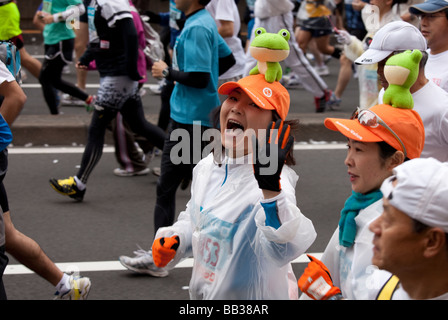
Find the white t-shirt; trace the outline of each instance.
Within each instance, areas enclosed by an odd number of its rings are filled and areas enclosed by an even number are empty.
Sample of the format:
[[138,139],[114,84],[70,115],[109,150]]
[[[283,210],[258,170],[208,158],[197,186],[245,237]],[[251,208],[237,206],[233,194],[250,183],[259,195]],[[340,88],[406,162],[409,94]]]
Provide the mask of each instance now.
[[446,91],[448,91],[448,50],[438,54],[431,54],[430,48],[428,51],[428,60],[425,67],[425,74],[427,78]]
[[[371,280],[371,284],[373,284],[381,288],[385,285],[391,276],[391,273],[388,272],[384,270],[381,270],[377,269],[372,275]],[[391,297],[391,300],[413,300],[409,295],[403,288],[400,283],[399,283],[396,289],[393,293]],[[448,292],[447,292],[439,296],[428,299],[429,300],[448,300]],[[376,297],[371,297],[374,298]]]
[[15,81],[15,79],[14,77],[7,68],[5,64],[1,61],[0,62],[0,84],[1,84],[6,81],[9,82]]
[[[430,81],[422,88],[412,94],[414,101],[414,110],[417,111],[422,119],[425,129],[425,142],[421,157],[424,158],[432,157],[437,159],[442,162],[448,162],[448,92],[447,92],[440,88],[431,81]],[[382,104],[382,97],[385,89],[381,89],[378,100]]]
[[[397,289],[393,294],[391,299],[394,300],[412,300],[414,299],[410,298],[406,291],[400,286]],[[427,300],[448,300],[448,291],[447,293],[440,295],[440,296],[429,299]]]
[[236,61],[236,64],[219,77],[219,79],[228,79],[243,75],[245,63],[245,52],[241,41],[238,36],[241,26],[239,12],[236,4],[234,0],[213,0],[205,7],[214,19],[219,29],[220,25],[219,20],[228,21],[232,21],[234,24],[233,36],[223,38],[231,50]]

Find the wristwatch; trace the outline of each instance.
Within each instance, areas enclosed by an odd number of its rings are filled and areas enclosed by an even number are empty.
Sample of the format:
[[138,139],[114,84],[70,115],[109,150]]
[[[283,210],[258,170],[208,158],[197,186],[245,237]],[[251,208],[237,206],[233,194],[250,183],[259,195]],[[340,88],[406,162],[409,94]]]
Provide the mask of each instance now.
[[167,78],[168,77],[170,72],[169,73],[169,68],[165,68],[162,72],[162,74],[163,78]]

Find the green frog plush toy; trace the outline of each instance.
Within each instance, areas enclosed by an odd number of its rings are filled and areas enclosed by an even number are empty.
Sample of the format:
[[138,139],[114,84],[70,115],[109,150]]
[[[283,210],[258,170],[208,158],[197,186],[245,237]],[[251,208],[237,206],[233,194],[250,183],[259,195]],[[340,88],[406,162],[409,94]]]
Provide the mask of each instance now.
[[266,81],[271,83],[275,81],[279,81],[282,77],[282,69],[279,62],[287,58],[290,50],[288,42],[290,38],[290,34],[286,29],[282,29],[276,34],[268,33],[264,28],[260,27],[255,30],[255,37],[252,41],[249,49],[252,56],[258,61],[256,66],[250,71],[250,75],[260,74],[264,74]]
[[415,82],[418,76],[419,70],[419,63],[422,57],[422,53],[418,50],[408,50],[402,53],[397,54],[388,59],[384,68],[384,74],[389,84],[388,88],[385,90],[383,98],[383,103],[394,107],[412,109],[414,104],[412,96],[409,90],[410,88]]

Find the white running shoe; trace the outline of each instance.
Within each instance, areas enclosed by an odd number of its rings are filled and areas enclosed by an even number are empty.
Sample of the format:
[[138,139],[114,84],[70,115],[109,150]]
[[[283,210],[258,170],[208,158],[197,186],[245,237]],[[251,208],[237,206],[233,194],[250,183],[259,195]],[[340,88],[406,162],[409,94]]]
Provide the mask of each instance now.
[[120,256],[119,260],[122,265],[128,269],[137,273],[143,274],[147,274],[156,277],[164,277],[168,276],[169,272],[163,268],[158,268],[154,263],[152,255],[152,251],[146,251],[142,249],[138,249],[140,250],[134,251],[135,257]]
[[327,65],[323,65],[321,66],[316,66],[314,67],[317,73],[321,76],[326,76],[330,74],[330,71]]
[[128,171],[124,169],[121,168],[117,168],[113,170],[113,172],[116,176],[125,177],[137,176],[146,175],[150,172],[150,169],[148,168],[143,169],[139,171]]
[[84,106],[85,104],[85,102],[68,94],[64,93],[61,98],[61,105],[66,106]]
[[301,86],[301,82],[299,76],[295,75],[297,74],[293,74],[286,80],[284,85],[285,87],[290,89],[295,88],[297,88]]
[[165,85],[166,79],[163,79],[159,81],[158,84],[150,84],[149,87],[150,91],[157,95],[160,95],[162,90],[162,87]]
[[55,292],[55,299],[62,300],[86,300],[90,291],[91,285],[91,280],[87,277],[83,277],[71,275],[69,280],[71,289],[63,293],[59,292]]

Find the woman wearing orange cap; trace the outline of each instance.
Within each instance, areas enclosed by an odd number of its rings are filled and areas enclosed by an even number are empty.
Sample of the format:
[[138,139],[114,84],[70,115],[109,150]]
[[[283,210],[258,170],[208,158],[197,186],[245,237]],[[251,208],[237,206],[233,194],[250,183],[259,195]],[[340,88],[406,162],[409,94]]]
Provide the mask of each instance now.
[[[384,283],[379,284],[373,281],[372,275],[376,268],[372,264],[373,234],[368,228],[370,223],[378,217],[383,212],[381,186],[383,181],[392,174],[393,169],[408,159],[418,158],[423,148],[425,135],[422,121],[417,112],[411,109],[402,109],[382,104],[363,110],[358,109],[350,120],[344,119],[327,118],[324,125],[331,130],[338,131],[348,138],[348,150],[345,162],[352,187],[352,195],[348,198],[342,211],[338,227],[326,248],[322,257],[322,262],[316,260],[311,262],[298,282],[300,289],[310,297],[314,299],[335,299],[344,298],[352,300],[357,299],[375,299]],[[319,278],[319,274],[325,276],[327,285],[323,291],[315,290],[314,282]],[[305,294],[300,299],[308,299]],[[327,271],[332,275],[330,280]]]
[[[292,150],[293,139],[290,135],[290,126],[284,122],[289,109],[290,98],[287,90],[277,81],[272,83],[266,82],[263,74],[246,76],[237,82],[227,82],[218,89],[220,94],[228,95],[220,110],[220,133],[214,137],[220,138],[226,153],[217,159],[212,153],[199,162],[193,172],[190,201],[173,226],[158,229],[152,248],[152,258],[155,265],[166,270],[172,268],[183,258],[194,256],[193,274],[189,286],[191,299],[298,299],[298,290],[290,262],[305,252],[315,239],[316,235],[312,222],[304,216],[296,205],[295,186],[298,176],[285,162]],[[266,135],[268,142],[262,142]],[[255,147],[248,145],[251,140]]]

